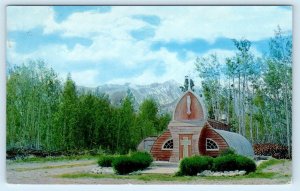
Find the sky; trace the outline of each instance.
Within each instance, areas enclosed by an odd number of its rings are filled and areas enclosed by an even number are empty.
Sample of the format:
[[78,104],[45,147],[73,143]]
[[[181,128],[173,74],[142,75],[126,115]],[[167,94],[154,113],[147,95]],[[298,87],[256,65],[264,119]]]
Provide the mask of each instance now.
[[43,60],[48,66],[53,68],[59,75],[64,80],[69,72],[77,85],[90,87],[94,87],[105,84],[120,84],[129,83],[142,85],[173,80],[182,83],[186,75],[191,76],[197,84],[200,80],[195,70],[195,58],[200,57],[205,57],[211,54],[216,54],[222,63],[226,57],[234,56],[236,52],[232,39],[247,39],[252,42],[251,51],[255,56],[261,56],[266,53],[269,39],[274,36],[274,31],[279,26],[285,32],[292,33],[292,6],[286,6],[7,6],[7,66],[18,65],[33,60]]

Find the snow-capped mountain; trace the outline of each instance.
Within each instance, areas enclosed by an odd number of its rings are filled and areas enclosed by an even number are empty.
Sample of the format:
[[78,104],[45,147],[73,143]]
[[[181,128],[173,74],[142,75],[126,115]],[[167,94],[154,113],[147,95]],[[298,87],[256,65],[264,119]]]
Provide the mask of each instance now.
[[161,83],[155,83],[148,85],[136,85],[128,83],[123,85],[109,84],[102,85],[95,88],[82,87],[78,87],[78,90],[83,93],[91,91],[92,93],[99,94],[103,93],[108,94],[112,104],[119,105],[121,101],[130,91],[134,97],[135,101],[135,107],[137,108],[142,101],[147,98],[151,98],[155,99],[159,103],[161,112],[169,112],[173,110],[178,99],[182,93],[180,89],[180,84],[175,81],[171,80]]

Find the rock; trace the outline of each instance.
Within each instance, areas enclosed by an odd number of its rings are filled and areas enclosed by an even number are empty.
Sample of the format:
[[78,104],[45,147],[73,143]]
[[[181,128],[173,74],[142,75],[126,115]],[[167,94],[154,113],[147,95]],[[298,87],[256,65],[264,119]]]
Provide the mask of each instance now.
[[231,171],[217,172],[213,172],[209,170],[206,170],[202,172],[197,174],[197,176],[219,176],[217,177],[222,176],[237,176],[246,174],[246,171],[237,171],[239,170]]
[[97,167],[95,168],[94,168],[90,171],[94,174],[113,174],[114,172],[112,168],[110,167]]
[[129,175],[141,175],[143,173],[141,172],[143,171],[140,170],[136,171],[129,173]]

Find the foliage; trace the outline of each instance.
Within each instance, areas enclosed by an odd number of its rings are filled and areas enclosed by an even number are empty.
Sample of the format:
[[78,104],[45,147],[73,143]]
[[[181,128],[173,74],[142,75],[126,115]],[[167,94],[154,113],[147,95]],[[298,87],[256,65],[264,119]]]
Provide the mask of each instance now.
[[248,173],[250,172],[254,172],[256,169],[256,165],[254,161],[244,156],[233,154],[229,154],[227,155],[218,157],[214,159],[213,168],[214,171],[229,171],[240,170],[244,170]]
[[236,158],[237,163],[238,167],[238,170],[244,170],[248,173],[251,172],[255,172],[256,170],[256,164],[254,160],[253,162],[253,160],[249,158],[244,156],[238,155]]
[[237,170],[238,165],[236,160],[237,156],[235,155],[225,155],[227,156],[223,156],[215,158],[214,161],[213,170],[216,171],[232,171]]
[[183,175],[194,176],[198,174],[196,173],[200,173],[205,170],[209,170],[212,168],[213,162],[213,158],[206,156],[191,156],[193,157],[188,157],[181,160],[179,168],[179,175]]
[[104,167],[112,167],[112,164],[114,160],[117,156],[113,155],[101,155],[98,160],[97,162],[99,166]]
[[117,157],[113,160],[113,167],[116,173],[121,175],[126,174],[128,174],[135,171],[142,170],[148,167],[149,167],[153,160],[150,154],[145,152],[137,152],[127,156],[129,155],[124,155]]
[[224,150],[220,153],[220,156],[223,156],[236,154],[235,150],[231,148],[228,148]]
[[153,161],[153,159],[151,155],[147,152],[135,152],[131,154],[131,156],[136,163],[137,168],[141,169],[141,170],[146,168],[150,166]]
[[79,91],[75,83],[69,74],[64,84],[59,80],[57,74],[42,61],[32,61],[9,69],[7,79],[7,151],[10,152],[9,157],[13,158],[18,155],[28,155],[32,154],[39,156],[57,155],[57,153],[68,154],[78,154],[86,151],[92,154],[113,153],[127,153],[131,150],[135,150],[138,143],[146,137],[158,134],[165,130],[171,118],[168,113],[159,113],[159,105],[154,99],[147,99],[142,102],[138,111],[135,111],[133,105],[134,98],[132,93],[128,92],[127,96],[122,99],[119,105],[112,105],[109,96],[103,93],[86,91]]
[[7,82],[7,149],[15,148],[30,149],[34,149],[38,150],[45,149],[50,150],[55,148],[56,141],[51,137],[55,137],[59,133],[54,130],[53,121],[54,115],[57,110],[59,102],[59,98],[61,91],[61,85],[57,74],[52,69],[48,69],[43,61],[37,60],[39,61],[30,61],[26,64],[19,65],[9,69],[8,73]]
[[[232,131],[239,133],[248,138],[254,144],[268,143],[284,145],[288,147],[287,152],[288,157],[291,157],[292,133],[291,135],[292,125],[292,35],[288,32],[283,32],[279,27],[275,31],[274,37],[270,39],[268,48],[265,49],[265,55],[261,57],[254,55],[251,50],[252,43],[248,39],[233,40],[233,43],[237,50],[235,55],[228,57],[223,61],[220,59],[220,55],[214,54],[207,56],[197,58],[195,64],[197,72],[202,82],[202,90],[205,100],[209,117],[216,120],[221,120],[221,116],[226,116],[225,121],[232,127]],[[281,155],[279,150],[277,155]]]

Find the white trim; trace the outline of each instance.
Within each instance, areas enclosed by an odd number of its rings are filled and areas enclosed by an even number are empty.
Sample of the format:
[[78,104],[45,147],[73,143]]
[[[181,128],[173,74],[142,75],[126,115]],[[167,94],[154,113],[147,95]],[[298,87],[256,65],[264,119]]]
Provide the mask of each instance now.
[[[219,146],[218,146],[217,142],[210,138],[206,138],[205,147],[206,151],[218,151],[219,150]],[[217,149],[208,149],[207,146],[207,141],[209,140],[215,143],[217,147]]]
[[[174,142],[172,138],[171,138],[167,140],[162,144],[161,150],[162,149],[163,150],[173,150],[174,146]],[[173,148],[172,149],[170,148],[164,148],[165,144],[169,141],[172,140],[173,142]]]

